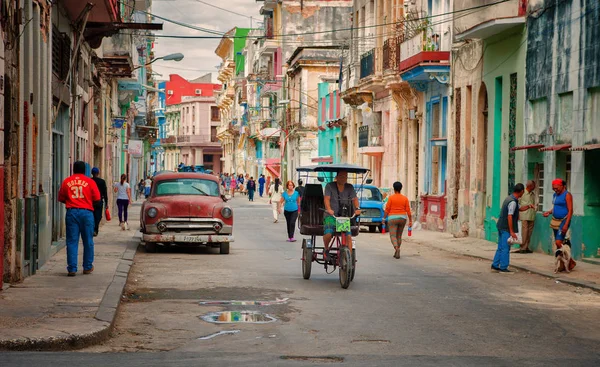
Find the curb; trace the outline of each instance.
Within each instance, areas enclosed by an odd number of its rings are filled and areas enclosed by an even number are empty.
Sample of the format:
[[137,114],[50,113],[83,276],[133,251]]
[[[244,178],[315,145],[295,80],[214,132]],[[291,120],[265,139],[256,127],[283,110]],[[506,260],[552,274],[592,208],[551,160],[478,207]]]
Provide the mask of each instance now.
[[[511,263],[510,266],[520,270],[525,271],[538,275],[553,279],[570,285],[590,289],[600,293],[600,285],[591,282],[561,277],[553,273],[550,273],[533,269],[523,265],[515,265]],[[440,247],[430,245],[420,241],[415,241],[422,245],[432,248],[462,256],[490,261],[492,260],[483,256],[468,254],[447,249]]]
[[114,324],[121,299],[139,242],[137,238],[127,239],[127,247],[120,260],[114,276],[105,293],[102,299],[95,315],[95,319],[103,322],[105,325],[91,332],[82,334],[73,334],[63,337],[35,338],[26,338],[7,340],[0,340],[0,350],[23,351],[59,351],[79,349],[100,343],[106,340],[110,337]]

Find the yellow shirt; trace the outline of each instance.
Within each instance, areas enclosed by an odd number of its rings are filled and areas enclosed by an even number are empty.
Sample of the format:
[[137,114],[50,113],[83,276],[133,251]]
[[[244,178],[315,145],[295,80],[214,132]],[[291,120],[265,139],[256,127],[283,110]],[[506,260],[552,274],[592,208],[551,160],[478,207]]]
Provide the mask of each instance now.
[[526,188],[524,193],[519,200],[519,206],[524,207],[533,204],[534,208],[519,212],[519,220],[534,221],[535,219],[536,211],[535,192],[529,192]]

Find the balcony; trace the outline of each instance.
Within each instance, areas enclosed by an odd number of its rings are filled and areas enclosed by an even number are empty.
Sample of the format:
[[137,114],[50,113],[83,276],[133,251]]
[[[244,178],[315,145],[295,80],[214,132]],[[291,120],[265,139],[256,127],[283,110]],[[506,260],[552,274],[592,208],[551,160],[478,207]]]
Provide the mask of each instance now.
[[111,78],[130,78],[133,70],[133,61],[132,56],[137,55],[131,35],[118,33],[103,41],[101,49],[97,52],[98,57],[94,59],[96,67],[101,74]]
[[177,140],[177,137],[175,136],[169,136],[165,138],[161,138],[160,141],[161,145],[165,146],[166,145],[172,145],[176,144]]
[[421,92],[427,90],[428,85],[431,81],[436,80],[442,84],[447,84],[449,80],[450,66],[449,61],[451,52],[441,49],[443,43],[440,38],[439,34],[435,33],[429,28],[419,32],[413,37],[402,42],[400,46],[400,60],[399,71],[403,80],[408,81],[412,87]]
[[[455,29],[465,30],[456,34],[454,39],[461,41],[468,39],[486,39],[501,33],[524,25],[528,1],[524,0],[512,0],[483,8],[478,11],[468,15],[455,16],[454,23]],[[480,0],[454,0],[454,7],[457,9],[467,9],[474,6],[480,5]]]
[[221,143],[211,141],[210,135],[180,135],[176,137],[176,145],[179,147],[188,146],[211,147],[219,147]]
[[399,69],[401,52],[400,51],[400,46],[402,42],[403,38],[401,37],[394,37],[388,39],[384,42],[383,51],[383,60],[382,60],[384,72],[389,71],[395,72]]
[[83,10],[86,8],[87,4],[91,4],[92,8],[88,19],[88,23],[103,23],[118,22],[120,21],[119,2],[118,0],[89,0],[85,1],[77,0],[63,0],[62,4],[72,22],[76,20],[81,16]]
[[360,79],[362,79],[374,74],[375,69],[374,68],[374,49],[369,51],[361,56],[360,65]]
[[374,124],[361,126],[360,125],[358,135],[358,150],[360,154],[364,154],[370,156],[381,156],[384,152],[384,148],[382,144],[381,129],[381,122],[375,122]]

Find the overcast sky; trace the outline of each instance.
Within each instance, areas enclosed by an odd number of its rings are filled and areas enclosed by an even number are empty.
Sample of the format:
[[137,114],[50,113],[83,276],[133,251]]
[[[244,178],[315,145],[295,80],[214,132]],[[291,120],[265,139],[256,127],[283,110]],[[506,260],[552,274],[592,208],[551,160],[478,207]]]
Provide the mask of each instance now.
[[[157,80],[169,80],[169,74],[178,74],[187,79],[193,79],[213,71],[213,82],[216,82],[216,67],[220,64],[221,60],[214,52],[220,41],[219,39],[185,39],[157,38],[155,42],[155,56],[159,57],[178,52],[184,53],[184,59],[179,62],[158,60],[153,65],[153,71],[163,76],[156,75]],[[217,31],[225,32],[235,27],[250,27],[251,19],[214,8],[194,0],[153,0],[151,13],[171,20]],[[260,8],[263,3],[252,0],[202,0],[202,1],[239,13],[254,17],[253,24],[255,26],[263,20],[259,13]],[[163,30],[155,34],[198,36],[212,36],[209,34],[177,25],[156,18],[155,23],[163,23]]]

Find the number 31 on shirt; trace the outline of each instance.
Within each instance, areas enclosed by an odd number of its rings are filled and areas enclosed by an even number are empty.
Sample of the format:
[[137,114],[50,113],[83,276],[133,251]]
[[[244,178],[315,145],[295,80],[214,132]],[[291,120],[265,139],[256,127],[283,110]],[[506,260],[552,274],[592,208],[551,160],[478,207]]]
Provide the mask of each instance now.
[[84,199],[83,188],[82,186],[71,186],[70,188],[72,192],[71,198],[74,199]]

